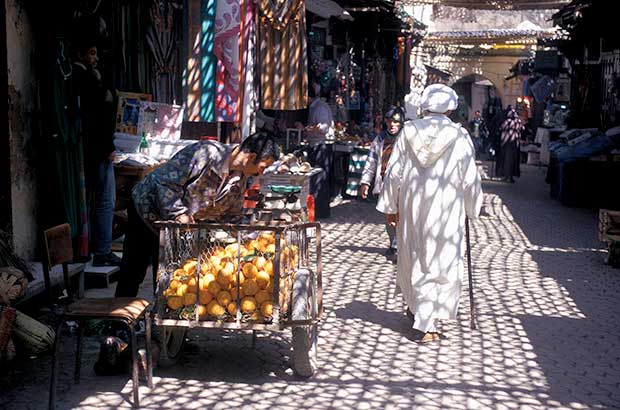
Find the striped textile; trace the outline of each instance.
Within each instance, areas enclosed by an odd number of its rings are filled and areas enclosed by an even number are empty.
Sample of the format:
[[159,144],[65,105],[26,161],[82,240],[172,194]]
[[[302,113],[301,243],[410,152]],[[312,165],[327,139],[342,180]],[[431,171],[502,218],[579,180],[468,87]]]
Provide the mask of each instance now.
[[346,188],[346,194],[352,196],[357,196],[361,178],[364,167],[369,153],[369,149],[356,147],[353,151],[350,156],[348,172],[348,176]]

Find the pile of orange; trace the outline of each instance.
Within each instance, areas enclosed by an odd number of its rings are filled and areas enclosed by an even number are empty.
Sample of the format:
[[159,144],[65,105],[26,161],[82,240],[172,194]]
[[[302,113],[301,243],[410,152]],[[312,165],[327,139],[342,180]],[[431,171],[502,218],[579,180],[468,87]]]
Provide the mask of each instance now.
[[[274,282],[275,233],[262,232],[256,239],[246,241],[240,245],[236,242],[224,247],[216,247],[204,252],[200,259],[200,265],[196,259],[186,260],[182,266],[174,271],[168,287],[163,293],[169,311],[177,311],[195,307],[201,320],[221,319],[225,317],[235,319],[238,310],[256,320],[271,318],[273,310]],[[297,266],[299,251],[297,245],[289,245],[281,239],[279,301],[283,311],[288,310],[288,301],[292,284],[289,273],[292,267]]]

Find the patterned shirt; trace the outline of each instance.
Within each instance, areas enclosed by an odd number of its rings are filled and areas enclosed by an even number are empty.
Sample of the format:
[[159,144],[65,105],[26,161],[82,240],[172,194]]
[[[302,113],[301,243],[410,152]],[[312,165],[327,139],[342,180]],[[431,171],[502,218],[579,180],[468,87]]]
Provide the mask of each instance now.
[[132,196],[137,213],[148,223],[160,220],[172,220],[182,215],[191,215],[197,220],[215,220],[219,222],[241,216],[243,196],[248,179],[239,172],[229,172],[228,163],[233,147],[210,141],[203,141],[188,146],[180,151],[167,162],[148,175],[133,188]]

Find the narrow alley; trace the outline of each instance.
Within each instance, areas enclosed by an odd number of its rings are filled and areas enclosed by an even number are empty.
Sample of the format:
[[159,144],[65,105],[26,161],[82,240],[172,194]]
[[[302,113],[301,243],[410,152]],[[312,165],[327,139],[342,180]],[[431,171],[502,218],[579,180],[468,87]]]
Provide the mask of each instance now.
[[[616,302],[620,286],[619,273],[603,263],[603,253],[596,237],[597,214],[588,210],[563,207],[549,196],[543,168],[524,167],[523,177],[515,184],[486,181],[484,215],[473,224],[472,234],[477,330],[470,330],[466,281],[458,321],[443,323],[444,340],[426,345],[415,344],[410,337],[411,329],[401,301],[395,293],[395,267],[383,257],[384,227],[382,217],[368,204],[358,201],[346,201],[332,210],[332,218],[324,221],[324,245],[325,315],[319,330],[319,372],[310,380],[297,379],[290,368],[290,333],[260,334],[255,349],[251,349],[251,333],[193,330],[180,363],[174,367],[155,370],[155,389],[141,388],[142,408],[225,409],[449,409],[595,409],[620,408],[620,333],[620,305]],[[92,366],[98,349],[97,338],[90,337],[84,362],[82,383],[75,387],[72,382],[73,362],[64,354],[58,409],[130,409],[131,385],[130,376],[95,377]],[[0,408],[8,410],[46,409],[48,367],[23,370],[30,375],[10,393],[3,395]],[[73,347],[72,338],[65,338],[67,354]],[[143,284],[146,295],[151,283]],[[102,291],[89,291],[100,297]]]

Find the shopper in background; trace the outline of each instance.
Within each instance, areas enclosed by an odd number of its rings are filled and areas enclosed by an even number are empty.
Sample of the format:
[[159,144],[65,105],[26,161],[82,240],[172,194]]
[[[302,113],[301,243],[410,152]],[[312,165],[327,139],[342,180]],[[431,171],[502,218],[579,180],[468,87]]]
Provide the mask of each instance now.
[[306,133],[318,136],[324,139],[334,139],[334,123],[333,114],[328,103],[321,98],[321,86],[316,83],[311,83],[309,89],[310,104],[308,110],[308,120],[307,125],[305,128]]
[[[392,153],[395,142],[402,129],[404,122],[404,112],[402,108],[392,106],[386,113],[384,117],[385,127],[374,139],[370,147],[368,156],[362,174],[360,185],[360,195],[363,200],[368,198],[371,185],[373,188],[372,194],[377,195],[381,192],[383,181],[388,162]],[[396,231],[395,227],[386,223],[386,229],[389,239],[389,245],[385,255],[391,257],[395,256],[397,248]]]
[[91,250],[93,254],[92,266],[113,266],[120,265],[121,259],[112,252],[113,215],[116,199],[116,188],[113,163],[115,148],[113,143],[114,121],[114,111],[112,93],[104,87],[101,74],[97,68],[99,60],[96,37],[87,35],[93,28],[86,26],[99,24],[96,20],[85,19],[79,23],[85,27],[79,32],[83,35],[74,41],[74,45],[76,57],[72,65],[75,90],[78,98],[79,112],[81,123],[81,134],[84,145],[84,168],[86,180],[87,203],[91,224]]
[[476,111],[474,114],[474,118],[470,121],[469,125],[469,129],[471,137],[472,137],[477,156],[484,153],[488,144],[488,139],[489,131],[487,127],[486,123],[482,117],[480,111]]
[[520,177],[520,143],[521,133],[524,129],[524,125],[513,108],[509,106],[506,120],[501,124],[500,131],[500,148],[496,168],[496,176],[504,179],[505,181],[515,183],[514,177]]

